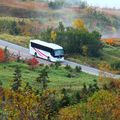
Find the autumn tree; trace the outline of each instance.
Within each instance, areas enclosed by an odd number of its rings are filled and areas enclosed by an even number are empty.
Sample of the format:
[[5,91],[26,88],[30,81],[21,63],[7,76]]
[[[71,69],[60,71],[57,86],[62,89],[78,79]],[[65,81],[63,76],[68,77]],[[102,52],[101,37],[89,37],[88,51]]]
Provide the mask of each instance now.
[[85,28],[85,25],[83,20],[79,19],[75,19],[73,22],[73,27],[77,29],[81,29]]
[[59,111],[58,120],[83,120],[82,117],[80,107],[79,105],[75,105],[77,106],[72,106],[63,108]]
[[0,62],[4,62],[5,59],[5,55],[4,50],[0,48]]
[[53,42],[56,40],[57,35],[55,31],[51,31],[51,38]]
[[[5,117],[10,120],[16,120],[16,117],[19,120],[34,120],[39,119],[39,115],[41,115],[43,111],[42,110],[42,105],[40,101],[39,97],[34,94],[33,91],[16,91],[6,90],[5,88],[4,92],[5,90],[5,99],[4,106],[2,106],[2,111],[5,111],[3,112],[8,114],[4,114],[3,117]],[[0,103],[3,103],[3,101],[0,101]],[[39,109],[41,109],[41,112],[39,112]],[[43,120],[42,117],[41,120]]]
[[99,119],[104,120],[119,120],[120,118],[120,101],[118,96],[108,91],[103,90],[99,90],[101,91],[96,92],[93,96],[89,98],[87,104],[86,103],[85,108],[82,108],[83,112],[83,119],[88,119],[89,117],[89,120],[101,120]]
[[3,112],[2,117],[0,113],[0,118],[2,119],[4,118],[10,120],[16,120],[16,117],[19,120],[53,120],[57,113],[58,109],[56,100],[55,95],[55,90],[52,90],[48,89],[44,91],[43,92],[41,96],[40,95],[36,95],[34,91],[31,89],[22,90],[18,91],[13,91],[8,89],[4,89],[4,96],[5,100],[3,102],[1,95],[0,97],[1,113]]
[[105,42],[109,45],[114,45],[114,40],[112,39],[106,39]]
[[37,59],[35,58],[31,58],[33,59],[29,59],[27,62],[30,67],[30,69],[32,69],[36,68],[39,63]]

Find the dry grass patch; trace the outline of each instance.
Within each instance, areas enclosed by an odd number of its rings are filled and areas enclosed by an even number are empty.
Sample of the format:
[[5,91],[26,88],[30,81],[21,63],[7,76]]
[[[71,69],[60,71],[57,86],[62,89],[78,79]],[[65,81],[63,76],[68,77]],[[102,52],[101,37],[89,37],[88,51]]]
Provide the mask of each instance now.
[[31,38],[32,37],[26,36],[15,36],[7,34],[3,33],[5,34],[0,34],[0,39],[8,41],[12,43],[13,43],[26,47],[28,47],[29,41]]

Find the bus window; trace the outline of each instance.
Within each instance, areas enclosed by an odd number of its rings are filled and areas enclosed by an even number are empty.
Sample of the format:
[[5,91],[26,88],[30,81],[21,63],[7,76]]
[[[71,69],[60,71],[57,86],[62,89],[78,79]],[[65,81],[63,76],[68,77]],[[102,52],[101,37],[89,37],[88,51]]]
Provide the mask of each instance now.
[[54,55],[57,56],[63,56],[64,54],[64,53],[63,49],[57,49],[59,50],[54,50]]

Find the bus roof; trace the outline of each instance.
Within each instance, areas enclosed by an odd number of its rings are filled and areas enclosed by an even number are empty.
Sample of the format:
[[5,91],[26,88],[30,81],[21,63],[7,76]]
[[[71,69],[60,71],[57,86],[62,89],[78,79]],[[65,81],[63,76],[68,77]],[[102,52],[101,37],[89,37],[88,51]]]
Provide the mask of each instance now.
[[45,42],[37,39],[33,39],[35,40],[30,40],[30,42],[31,42],[45,46],[46,46],[53,49],[64,49],[62,47],[56,44],[52,43]]

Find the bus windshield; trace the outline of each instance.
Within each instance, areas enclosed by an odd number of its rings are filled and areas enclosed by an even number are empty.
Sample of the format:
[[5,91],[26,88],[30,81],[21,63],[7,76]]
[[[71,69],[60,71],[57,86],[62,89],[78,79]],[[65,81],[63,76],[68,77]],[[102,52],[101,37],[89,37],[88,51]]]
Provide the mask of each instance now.
[[63,49],[56,49],[58,50],[54,50],[55,57],[56,56],[63,56],[64,54],[64,53]]

